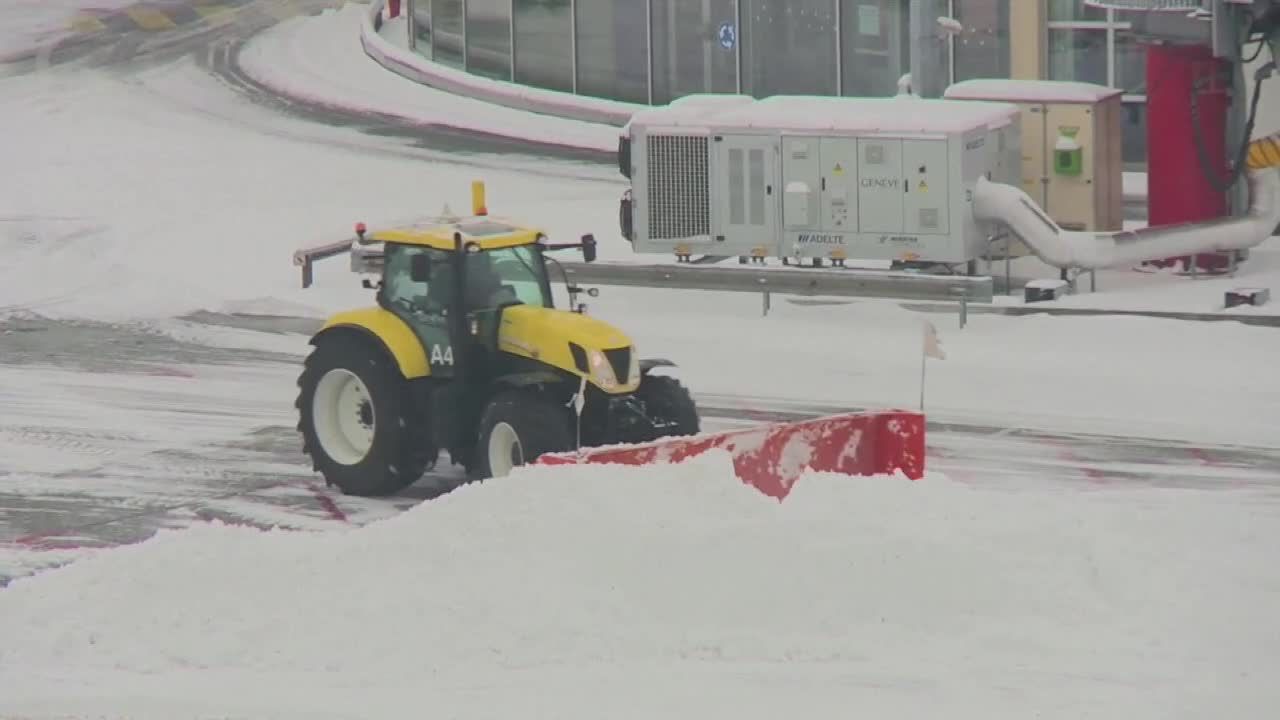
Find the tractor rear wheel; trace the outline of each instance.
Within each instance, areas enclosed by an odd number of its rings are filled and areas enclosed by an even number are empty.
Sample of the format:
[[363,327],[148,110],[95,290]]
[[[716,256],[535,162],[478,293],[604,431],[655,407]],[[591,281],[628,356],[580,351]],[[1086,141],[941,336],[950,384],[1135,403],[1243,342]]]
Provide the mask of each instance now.
[[655,429],[654,439],[672,436],[691,436],[700,433],[700,422],[696,404],[690,392],[678,379],[665,376],[644,375],[634,396],[645,404],[646,413],[651,419],[668,425],[668,427]]
[[340,336],[321,341],[307,359],[298,383],[300,390],[296,405],[299,412],[298,430],[303,434],[303,450],[312,460],[313,468],[324,476],[328,484],[337,486],[344,494],[360,496],[390,495],[418,481],[435,459],[425,446],[430,445],[423,413],[415,412],[405,379],[391,360],[371,343]]
[[543,454],[569,451],[575,447],[568,409],[539,392],[528,390],[511,390],[496,395],[486,407],[479,424],[477,441],[470,470],[474,480],[506,476],[516,467],[530,463]]

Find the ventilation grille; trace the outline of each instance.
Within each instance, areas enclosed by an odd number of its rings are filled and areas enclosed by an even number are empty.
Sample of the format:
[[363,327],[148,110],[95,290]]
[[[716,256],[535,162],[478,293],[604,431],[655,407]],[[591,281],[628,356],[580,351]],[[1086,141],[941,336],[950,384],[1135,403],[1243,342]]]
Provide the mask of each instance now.
[[655,135],[647,138],[647,157],[648,235],[651,240],[680,239],[710,235],[709,158],[708,141],[707,137]]
[[932,208],[924,208],[919,210],[919,223],[922,229],[938,230],[939,225],[939,213],[938,209]]

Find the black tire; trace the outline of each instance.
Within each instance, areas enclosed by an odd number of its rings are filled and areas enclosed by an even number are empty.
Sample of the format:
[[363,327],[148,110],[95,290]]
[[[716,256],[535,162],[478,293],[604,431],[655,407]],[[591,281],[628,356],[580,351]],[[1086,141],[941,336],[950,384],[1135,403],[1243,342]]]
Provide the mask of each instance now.
[[[488,403],[481,417],[472,462],[469,469],[472,479],[481,480],[496,477],[490,456],[490,443],[494,438],[496,430],[504,426],[513,430],[518,443],[519,456],[512,458],[512,467],[531,463],[543,454],[574,450],[575,443],[570,410],[541,392],[521,389],[501,392]],[[498,467],[499,473],[505,475],[505,468]]]
[[665,376],[644,375],[635,396],[645,404],[646,413],[651,419],[667,423],[674,423],[674,427],[656,430],[653,439],[664,437],[697,435],[700,431],[700,421],[696,404],[690,392],[679,380]]
[[[369,497],[391,495],[416,482],[435,461],[437,453],[431,450],[424,413],[412,407],[407,382],[391,359],[370,341],[350,333],[322,339],[308,357],[298,381],[300,391],[295,405],[299,412],[298,429],[303,437],[303,452],[312,459],[313,468],[324,476],[328,484],[338,487],[344,494]],[[349,462],[350,458],[335,459],[331,454],[338,447],[326,448],[318,433],[315,412],[315,397],[322,379],[334,372],[344,370],[357,378],[367,391],[368,401],[360,406],[361,421],[367,426],[367,419],[372,419],[373,437],[366,453],[357,462]],[[321,418],[321,425],[332,426],[332,421]]]

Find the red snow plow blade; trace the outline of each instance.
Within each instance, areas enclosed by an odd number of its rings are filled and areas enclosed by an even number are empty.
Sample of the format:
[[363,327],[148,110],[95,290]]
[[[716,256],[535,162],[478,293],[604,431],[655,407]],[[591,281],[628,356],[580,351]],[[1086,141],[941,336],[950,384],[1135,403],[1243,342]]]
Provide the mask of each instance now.
[[785,498],[798,478],[806,470],[865,476],[900,472],[915,481],[923,476],[925,460],[925,420],[923,414],[907,412],[881,412],[877,413],[854,413],[690,437],[665,438],[651,443],[584,450],[574,453],[546,454],[537,459],[537,464],[673,464],[715,449],[728,451],[732,455],[736,476],[766,495],[779,499]]

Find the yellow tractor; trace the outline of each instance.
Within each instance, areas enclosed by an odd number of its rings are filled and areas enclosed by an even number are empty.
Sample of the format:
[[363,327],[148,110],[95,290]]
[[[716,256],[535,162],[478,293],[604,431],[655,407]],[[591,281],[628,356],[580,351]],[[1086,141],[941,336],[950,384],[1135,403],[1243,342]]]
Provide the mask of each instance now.
[[350,495],[373,496],[396,493],[434,468],[442,450],[473,479],[499,477],[545,453],[698,434],[700,427],[696,404],[682,382],[649,371],[674,364],[662,359],[641,360],[631,339],[617,328],[587,315],[578,294],[597,295],[570,283],[563,267],[570,308],[554,307],[549,265],[559,265],[549,252],[578,249],[587,263],[596,260],[596,242],[590,234],[571,244],[551,244],[541,230],[487,215],[483,184],[472,183],[472,215],[458,218],[446,213],[423,223],[372,232],[357,224],[355,238],[296,252],[293,261],[302,268],[303,288],[312,285],[314,261],[350,253],[353,272],[381,276],[375,283],[366,277],[364,287],[376,290],[376,306],[335,314],[310,341],[314,347],[300,376],[297,406],[304,451],[329,484]]

